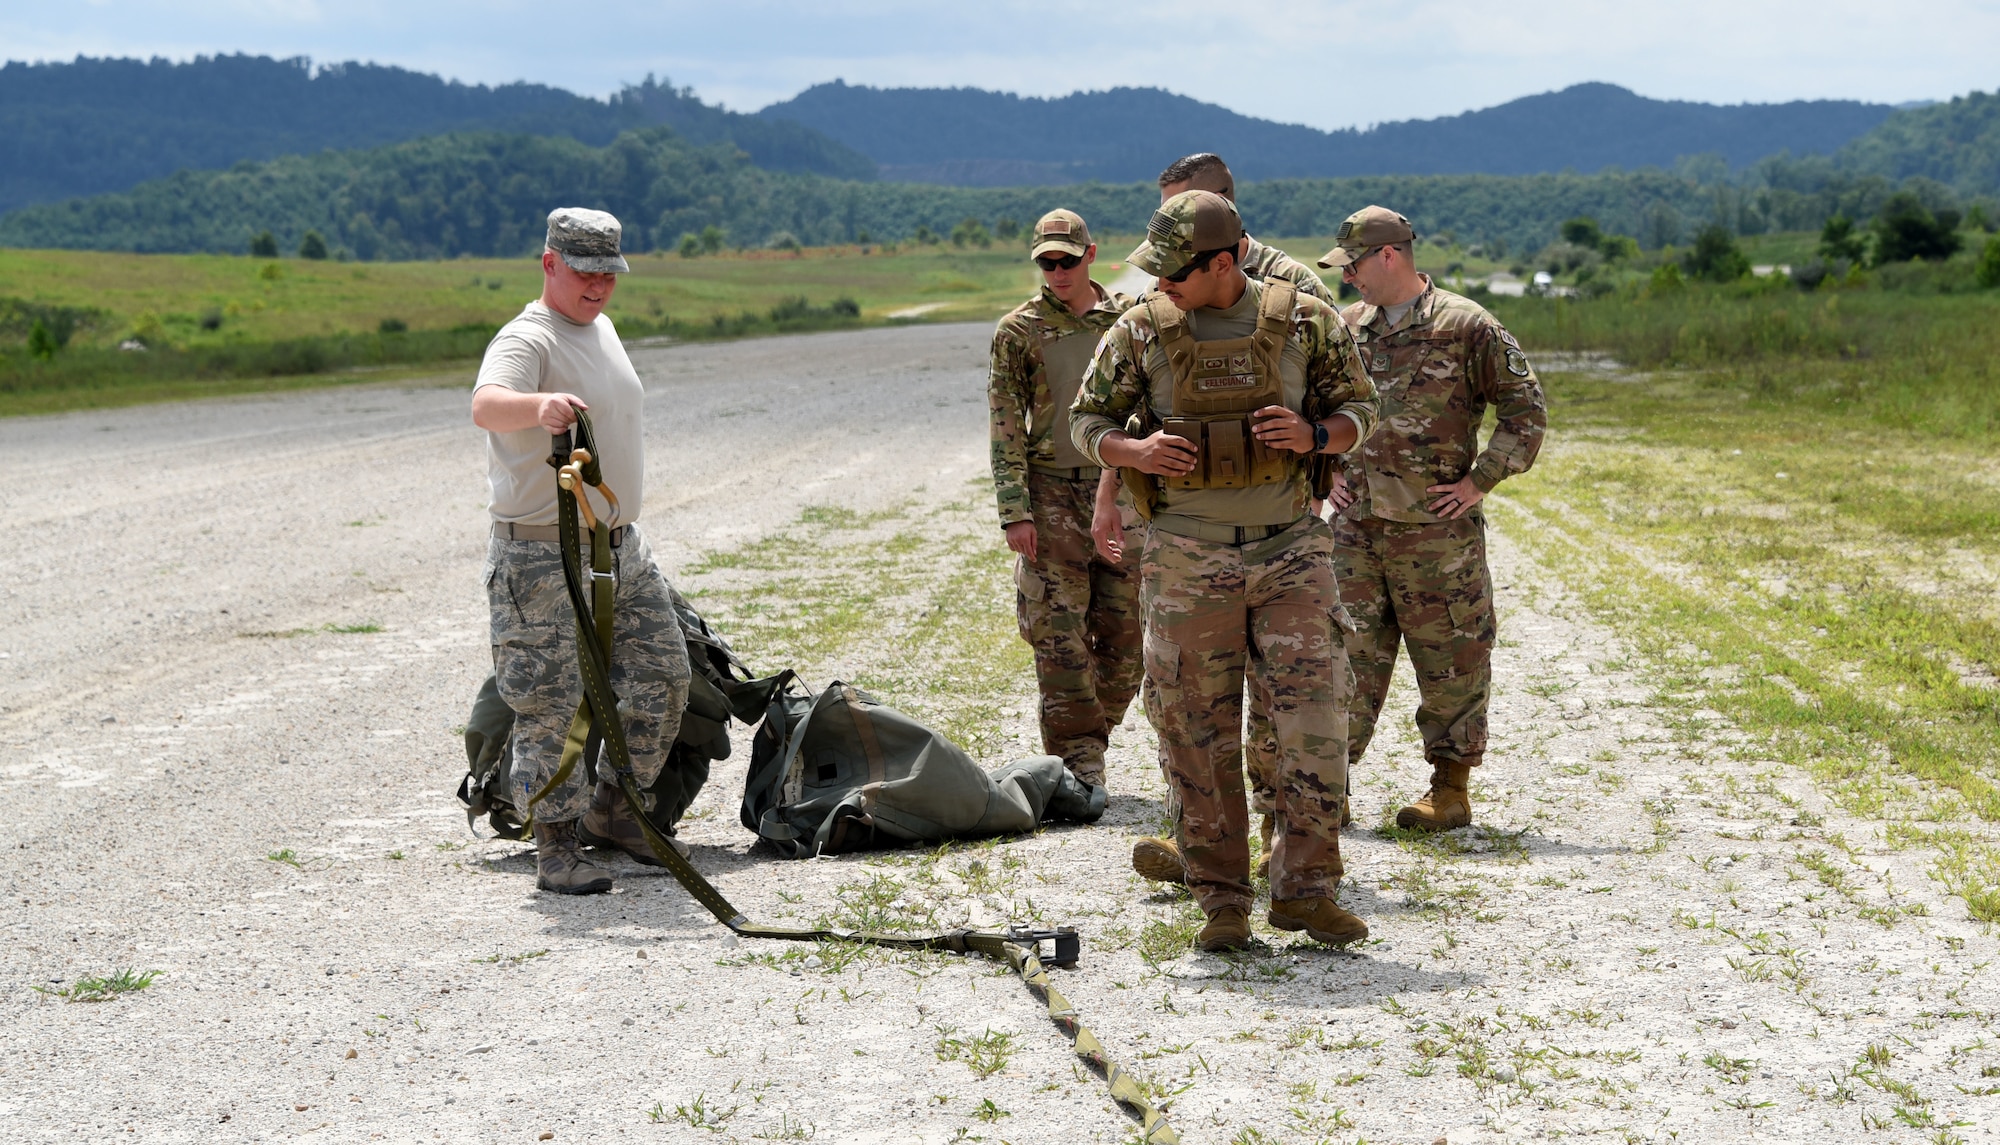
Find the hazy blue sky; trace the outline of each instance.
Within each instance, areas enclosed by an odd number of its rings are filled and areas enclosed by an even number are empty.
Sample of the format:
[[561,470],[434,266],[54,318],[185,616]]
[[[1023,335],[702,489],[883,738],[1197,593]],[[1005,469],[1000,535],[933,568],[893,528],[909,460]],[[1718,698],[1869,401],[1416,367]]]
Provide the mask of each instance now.
[[0,0],[0,57],[64,61],[78,54],[185,57],[230,51],[393,63],[471,82],[538,81],[600,96],[652,72],[739,110],[753,110],[825,79],[880,86],[968,85],[1040,95],[1123,85],[1159,86],[1258,116],[1328,128],[1451,114],[1590,79],[1616,82],[1648,96],[1731,103],[1834,97],[1898,103],[1999,87],[2000,0],[1940,0],[1908,9],[1874,0],[1684,0],[1669,4],[1420,0],[1396,4],[1283,0],[1151,0],[1132,4],[961,3],[878,0],[784,3],[767,0],[601,0],[587,4],[537,4],[514,0]]

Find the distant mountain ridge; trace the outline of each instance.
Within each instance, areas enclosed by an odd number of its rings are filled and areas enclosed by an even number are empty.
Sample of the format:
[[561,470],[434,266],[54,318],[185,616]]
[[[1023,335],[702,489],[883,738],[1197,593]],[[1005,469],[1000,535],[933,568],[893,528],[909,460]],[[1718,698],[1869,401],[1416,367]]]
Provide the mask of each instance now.
[[1898,181],[1912,177],[1933,180],[1968,196],[2000,194],[2000,89],[1990,93],[1973,92],[1944,101],[1931,101],[1900,112],[1876,129],[1844,146],[1830,161],[1839,170],[1876,175]]
[[[1731,172],[1732,155],[1588,174],[1572,172],[1273,176],[1257,148],[1310,129],[1267,123],[1155,90],[1102,93],[1156,108],[1172,100],[1211,133],[1199,141],[1157,138],[1108,118],[1068,125],[1105,161],[1129,162],[1139,174],[1093,182],[1087,165],[1053,129],[1034,159],[936,158],[952,141],[904,137],[894,155],[948,166],[962,178],[993,178],[1026,161],[1038,185],[943,186],[872,180],[876,162],[806,124],[727,111],[650,79],[602,102],[531,84],[476,89],[397,69],[355,65],[310,71],[305,62],[229,57],[186,65],[117,61],[0,69],[0,123],[34,124],[44,137],[0,134],[0,188],[49,175],[35,155],[54,165],[129,138],[136,151],[94,158],[131,163],[212,145],[226,155],[338,131],[431,133],[362,147],[323,146],[266,160],[220,160],[110,192],[0,211],[0,246],[157,251],[246,251],[258,230],[271,229],[285,251],[317,229],[340,258],[387,259],[533,254],[548,206],[565,201],[619,213],[632,251],[663,250],[710,225],[724,229],[731,244],[757,246],[781,234],[809,244],[921,240],[976,218],[1003,232],[1055,206],[1073,207],[1110,232],[1139,230],[1158,201],[1152,180],[1160,165],[1194,147],[1221,147],[1238,170],[1245,219],[1265,235],[1324,235],[1361,203],[1388,202],[1418,221],[1419,231],[1529,250],[1554,238],[1563,219],[1586,214],[1650,247],[1679,242],[1708,220],[1744,234],[1817,229],[1834,214],[1864,221],[1900,190],[1936,209],[1979,209],[2000,218],[2000,93],[1976,93],[1893,112],[1828,155],[1781,149]],[[1656,104],[1600,84],[1445,119],[1314,137],[1358,139],[1396,130],[1471,148],[1477,136],[1536,130],[1536,107],[1569,106],[1573,126],[1590,118],[1576,98],[1616,111],[1619,99]],[[972,91],[967,105],[989,115],[993,138],[1035,142],[1038,126],[1016,114],[1025,100]],[[867,118],[868,90],[843,87],[856,125],[894,135],[896,121]],[[258,86],[241,78],[247,69],[273,94],[270,107],[216,109]],[[438,129],[438,123],[499,122],[501,130]],[[62,90],[105,79],[67,105]],[[78,117],[65,136],[51,109]]]
[[1171,159],[1198,150],[1221,151],[1242,180],[1396,174],[1519,174],[1669,166],[1683,156],[1716,154],[1738,169],[1776,153],[1828,154],[1877,127],[1896,111],[1890,105],[1828,100],[1730,106],[1650,99],[1609,83],[1586,83],[1454,116],[1382,124],[1365,130],[1326,131],[1254,118],[1156,88],[1119,88],[1044,99],[976,89],[881,89],[833,81],[759,110],[758,116],[807,126],[874,159],[886,180],[979,186],[1149,180]]
[[116,191],[184,169],[222,169],[242,161],[377,145],[454,131],[483,130],[570,138],[601,146],[626,129],[666,123],[696,144],[731,142],[768,169],[856,179],[874,178],[873,162],[807,127],[706,106],[692,92],[646,80],[603,102],[539,84],[469,85],[395,67],[358,63],[313,66],[308,59],[221,55],[184,62],[78,58],[74,62],[0,65],[0,212],[31,203]]

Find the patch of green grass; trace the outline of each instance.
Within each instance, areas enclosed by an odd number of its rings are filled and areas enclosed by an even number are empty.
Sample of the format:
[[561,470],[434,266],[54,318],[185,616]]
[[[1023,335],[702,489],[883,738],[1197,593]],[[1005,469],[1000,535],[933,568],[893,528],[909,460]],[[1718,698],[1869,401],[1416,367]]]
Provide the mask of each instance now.
[[979,1078],[984,1079],[1005,1068],[1013,1051],[1013,1034],[986,1029],[979,1035],[967,1038],[958,1037],[956,1027],[940,1024],[935,1027],[940,1035],[934,1051],[939,1061],[961,1061]]
[[[1990,360],[1957,364],[1921,355],[1897,362],[1789,357],[1711,373],[1656,375],[1640,381],[1568,374],[1551,375],[1552,420],[1561,430],[1535,473],[1501,488],[1494,518],[1652,659],[1660,692],[1682,713],[1709,707],[1762,741],[1759,749],[1808,773],[1850,813],[1878,820],[1894,844],[1932,850],[1931,874],[1981,920],[2000,921],[2000,855],[1991,825],[2000,820],[2000,609],[2000,468],[1992,462],[1979,387],[1998,394]],[[1929,299],[1940,310],[1910,319],[1962,354],[2000,327],[1952,332],[1939,328],[1949,319],[1971,320],[1976,300]],[[1706,725],[1689,715],[1675,730],[1694,751],[1712,750]],[[1818,369],[1832,388],[1801,390],[1791,382]],[[1876,317],[1893,318],[1907,301],[1890,300]],[[1840,385],[1858,386],[1855,401],[1842,400]]]
[[821,928],[884,933],[929,933],[940,929],[932,907],[913,901],[901,880],[875,872],[868,872],[865,879],[841,884],[835,891],[835,908],[815,919],[815,926]]
[[656,1103],[648,1113],[650,1119],[656,1123],[664,1123],[670,1120],[682,1122],[693,1128],[703,1129],[712,1132],[720,1131],[740,1110],[740,1105],[732,1105],[725,1109],[714,1103],[709,1103],[704,1092],[696,1096],[692,1101],[676,1105],[670,1113],[665,1108],[663,1103]]
[[[1767,417],[1765,428],[1785,437],[1786,424],[1831,419],[1827,428],[1908,431],[1947,441],[1974,442],[2000,434],[2000,391],[1993,384],[2000,367],[1994,352],[2000,341],[2000,292],[1940,296],[1876,290],[1804,292],[1748,285],[1692,288],[1638,299],[1495,299],[1492,305],[1532,356],[1554,351],[1605,353],[1633,368],[1679,367],[1699,371],[1682,379],[1727,406]],[[1702,440],[1705,418],[1675,393],[1654,394],[1650,384],[1611,402],[1620,414],[1637,403],[1658,400],[1689,416],[1666,423],[1644,422],[1650,431],[1690,441]],[[1591,419],[1605,411],[1580,394],[1576,412]]]
[[549,954],[549,950],[544,948],[511,955],[504,955],[497,951],[490,955],[472,960],[476,963],[518,965],[527,961],[544,957]]
[[306,627],[278,630],[245,631],[237,634],[238,638],[259,639],[290,639],[322,632],[343,635],[380,633],[385,630],[380,624],[366,623],[346,625],[327,623],[316,628]]
[[67,1003],[93,1003],[113,1000],[125,994],[146,989],[161,972],[157,970],[137,971],[130,969],[120,969],[108,975],[82,977],[67,986],[56,988],[37,986],[32,988],[44,994],[63,998]]
[[793,525],[736,549],[704,556],[684,571],[684,590],[754,667],[788,665],[818,685],[832,664],[851,666],[855,683],[939,731],[978,760],[989,761],[1002,753],[999,709],[1032,674],[1031,653],[1019,638],[1012,605],[1011,556],[1000,542],[985,497],[973,497],[922,510],[907,506],[864,514],[839,506],[808,506]]
[[1176,904],[1173,913],[1163,918],[1148,919],[1142,927],[1136,945],[1137,952],[1148,965],[1156,967],[1179,958],[1190,950],[1198,933],[1205,923],[1205,916],[1190,899]]

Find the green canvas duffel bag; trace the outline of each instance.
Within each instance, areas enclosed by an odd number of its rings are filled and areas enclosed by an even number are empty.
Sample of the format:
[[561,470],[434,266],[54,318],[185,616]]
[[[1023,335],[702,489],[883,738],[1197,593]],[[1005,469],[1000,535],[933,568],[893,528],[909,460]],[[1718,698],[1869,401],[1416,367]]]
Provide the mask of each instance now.
[[1105,812],[1106,790],[1077,781],[1058,756],[1029,756],[988,773],[947,738],[853,685],[838,681],[814,696],[788,672],[773,696],[754,741],[741,810],[741,823],[788,858],[877,847],[1031,831],[1048,820],[1094,822]]

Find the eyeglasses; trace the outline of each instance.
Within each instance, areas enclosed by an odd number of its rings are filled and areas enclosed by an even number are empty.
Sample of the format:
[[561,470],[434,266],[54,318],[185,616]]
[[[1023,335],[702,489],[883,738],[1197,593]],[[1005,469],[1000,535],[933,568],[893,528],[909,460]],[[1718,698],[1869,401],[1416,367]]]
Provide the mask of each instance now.
[[1044,271],[1065,270],[1075,268],[1082,260],[1082,256],[1070,254],[1059,256],[1039,256],[1034,258],[1034,262]]
[[1162,276],[1166,281],[1178,284],[1184,282],[1193,274],[1201,270],[1206,269],[1212,259],[1224,251],[1234,248],[1217,248],[1199,253],[1179,270],[1171,274]]
[[1379,245],[1368,248],[1358,255],[1351,259],[1349,263],[1341,269],[1344,276],[1353,274],[1366,260],[1385,248]]

